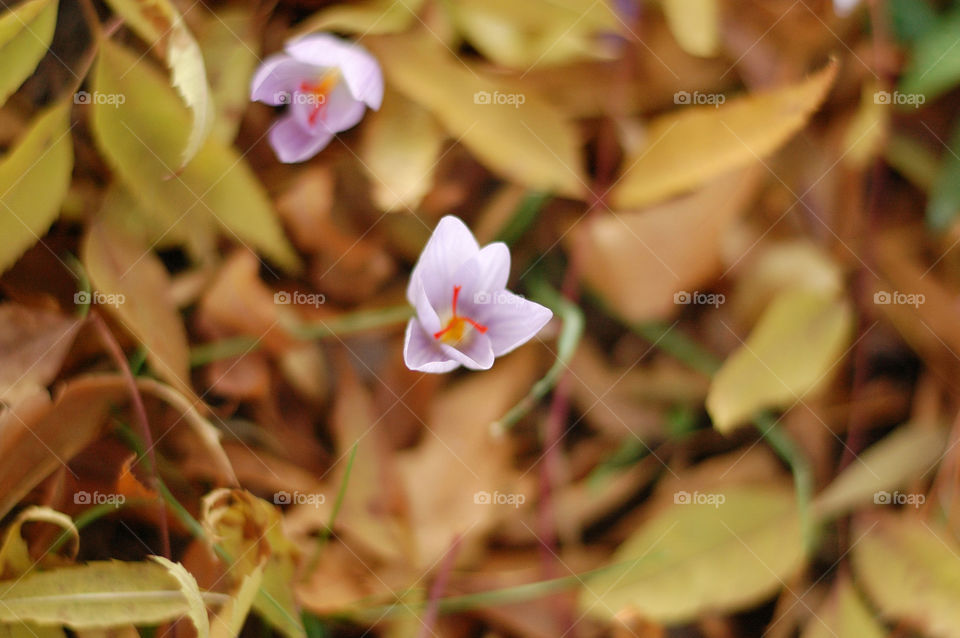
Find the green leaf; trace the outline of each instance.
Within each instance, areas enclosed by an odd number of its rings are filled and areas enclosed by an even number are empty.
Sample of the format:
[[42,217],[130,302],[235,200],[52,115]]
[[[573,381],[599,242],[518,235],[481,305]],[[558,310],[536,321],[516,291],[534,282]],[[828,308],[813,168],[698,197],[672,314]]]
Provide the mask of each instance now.
[[957,638],[960,634],[960,564],[960,545],[947,529],[929,524],[917,516],[888,514],[863,519],[856,524],[853,535],[852,562],[855,578],[886,618],[907,623],[936,638]]
[[909,62],[900,79],[898,90],[906,94],[919,94],[925,96],[926,101],[930,101],[954,87],[960,80],[960,46],[957,46],[957,34],[960,30],[960,9],[938,19],[936,25],[924,32],[917,40],[911,53]]
[[165,61],[171,72],[172,83],[193,115],[189,136],[183,146],[179,166],[184,167],[199,151],[209,131],[212,120],[212,110],[203,57],[200,49],[180,14],[169,0],[106,0],[115,12],[120,15],[131,28],[152,47],[156,47],[163,52]]
[[432,112],[449,134],[468,148],[480,161],[505,178],[536,189],[552,191],[580,198],[584,192],[579,139],[576,127],[547,102],[532,93],[519,93],[498,81],[472,70],[429,37],[414,33],[409,35],[368,37],[364,41],[378,57],[393,88]]
[[800,638],[884,638],[889,634],[875,618],[872,612],[852,585],[847,577],[841,577],[827,601],[810,617]]
[[46,53],[52,39],[56,22],[58,1],[53,0],[28,0],[0,16],[0,60],[4,60],[0,68],[0,107],[4,104],[9,97],[34,71],[37,65]]
[[108,163],[143,209],[154,217],[154,224],[181,237],[189,235],[194,226],[218,223],[237,241],[258,249],[279,265],[290,270],[296,270],[301,263],[286,238],[263,188],[241,156],[232,148],[213,138],[208,138],[193,160],[176,175],[172,175],[189,126],[189,115],[162,76],[146,62],[120,46],[104,40],[94,74],[93,85],[100,93],[124,95],[123,104],[94,104],[91,123],[94,137]]
[[133,234],[124,228],[120,211],[106,210],[89,224],[81,246],[81,259],[88,275],[95,288],[113,299],[117,303],[105,305],[105,310],[115,316],[146,348],[147,358],[156,374],[188,396],[193,396],[189,374],[189,348],[185,327],[171,295],[171,282],[165,267],[157,256]]
[[789,407],[824,384],[845,350],[853,330],[853,312],[848,302],[829,293],[809,290],[790,290],[778,294],[763,313],[744,344],[729,356],[713,379],[706,401],[706,407],[717,430],[726,434],[761,410]]
[[[750,607],[772,596],[802,567],[804,551],[794,497],[791,489],[769,486],[741,486],[710,494],[685,494],[692,502],[684,504],[676,502],[648,520],[614,553],[610,564],[627,563],[623,568],[611,568],[586,580],[578,602],[583,613],[609,620],[624,611],[663,624],[687,623],[706,611],[721,613]],[[681,502],[685,493],[677,492]]]
[[909,481],[920,477],[936,467],[947,441],[947,435],[940,429],[921,425],[909,425],[900,428],[863,452],[818,495],[813,504],[818,516],[831,518],[875,501],[879,494],[902,486]]
[[69,132],[69,102],[63,101],[35,117],[28,130],[13,149],[0,162],[0,238],[0,273],[6,271],[25,251],[36,243],[58,216],[61,205],[69,187],[73,162],[72,141]]
[[768,91],[730,100],[720,105],[687,106],[675,110],[650,122],[647,129],[647,143],[624,161],[625,171],[611,195],[614,208],[627,209],[644,205],[675,195],[732,169],[754,163],[773,152],[804,126],[824,99],[837,73],[837,62],[833,62],[804,81]]
[[189,613],[190,607],[177,581],[164,566],[152,563],[110,561],[89,563],[83,566],[62,568],[40,573],[34,573],[15,581],[0,582],[0,622],[33,622],[43,625],[61,625],[74,629],[84,629],[131,624],[152,625],[176,619]]

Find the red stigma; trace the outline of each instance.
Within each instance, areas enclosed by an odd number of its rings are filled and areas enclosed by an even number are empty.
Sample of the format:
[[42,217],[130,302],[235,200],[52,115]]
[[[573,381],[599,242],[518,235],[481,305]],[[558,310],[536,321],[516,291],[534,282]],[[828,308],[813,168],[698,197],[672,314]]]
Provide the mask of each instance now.
[[462,286],[455,285],[453,290],[452,305],[452,315],[446,326],[441,330],[433,334],[435,339],[439,339],[448,332],[457,327],[461,327],[464,322],[470,325],[480,333],[486,333],[488,329],[486,326],[470,318],[457,315],[457,309],[458,299]]

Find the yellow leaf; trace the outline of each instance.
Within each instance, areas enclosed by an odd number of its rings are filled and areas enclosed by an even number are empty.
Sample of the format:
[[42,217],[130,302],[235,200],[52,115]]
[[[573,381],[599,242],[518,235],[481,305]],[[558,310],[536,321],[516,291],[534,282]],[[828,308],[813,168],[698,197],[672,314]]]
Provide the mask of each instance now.
[[296,548],[283,532],[281,514],[275,506],[242,490],[218,489],[204,496],[202,522],[210,537],[218,542],[230,557],[229,571],[235,582],[240,583],[245,576],[254,572],[262,561],[266,560],[260,589],[253,603],[254,610],[270,624],[289,638],[301,638],[305,636],[293,592]]
[[859,107],[848,125],[844,135],[842,156],[846,164],[861,170],[865,169],[883,149],[890,125],[890,106],[876,99],[881,88],[878,83],[864,83],[861,91],[861,98]]
[[211,638],[236,638],[239,634],[250,611],[252,605],[261,585],[265,563],[263,562],[252,571],[244,576],[239,586],[229,602],[224,605],[213,619],[210,630]]
[[444,138],[443,134],[430,113],[414,102],[397,93],[388,92],[380,111],[370,115],[364,129],[364,144],[361,152],[365,167],[371,175],[374,202],[383,210],[409,209],[417,207],[432,185],[434,171]]
[[176,175],[171,175],[188,129],[188,114],[163,77],[145,60],[141,60],[124,48],[107,40],[101,44],[101,52],[93,74],[93,85],[99,93],[125,96],[122,104],[93,103],[91,123],[94,137],[107,161],[142,207],[157,218],[156,225],[168,229],[179,226],[181,234],[185,234],[192,223],[216,221],[233,239],[256,248],[284,268],[294,270],[301,264],[285,236],[262,186],[248,166],[235,150],[216,139],[208,138],[193,160]]
[[209,621],[203,600],[195,578],[186,570],[182,564],[173,562],[161,556],[150,556],[150,558],[164,568],[170,576],[174,577],[187,604],[187,614],[197,631],[198,638],[208,638],[210,634],[210,628]]
[[206,63],[207,74],[210,84],[214,115],[210,135],[226,145],[230,145],[235,137],[250,98],[250,81],[259,62],[260,44],[256,16],[252,10],[242,6],[228,7],[206,17],[204,30],[198,34]]
[[131,624],[152,625],[176,619],[188,613],[190,609],[176,579],[163,567],[154,563],[142,563],[111,561],[89,563],[83,566],[69,567],[30,574],[20,580],[0,582],[0,622],[33,622],[43,625],[61,625],[74,629],[82,629]]
[[947,434],[938,428],[907,424],[862,452],[818,496],[812,505],[819,516],[831,518],[844,513],[861,505],[876,502],[890,502],[889,490],[899,487],[914,479],[919,478],[936,467],[943,454],[947,439]]
[[779,294],[762,314],[745,343],[730,355],[713,379],[705,404],[716,429],[726,434],[762,409],[789,407],[822,385],[843,355],[853,330],[853,313],[847,302],[832,295],[806,290],[791,290]]
[[405,0],[401,2],[394,0],[372,0],[358,4],[338,4],[318,12],[306,20],[297,30],[298,35],[319,31],[338,31],[348,33],[358,33],[364,36],[398,32],[406,30],[414,21],[418,12],[424,3],[424,0]]
[[414,33],[409,35],[371,37],[364,40],[383,66],[388,80],[395,89],[432,112],[455,140],[462,143],[492,170],[505,178],[533,188],[576,197],[584,192],[579,140],[576,127],[536,94],[514,92],[503,84],[468,67],[429,37]]
[[202,53],[180,14],[169,0],[107,0],[115,12],[122,16],[127,24],[152,47],[157,47],[164,52],[165,61],[171,72],[172,83],[192,114],[192,124],[188,138],[181,150],[180,167],[185,166],[199,151],[209,131],[212,118],[210,95]]
[[753,163],[771,153],[802,128],[825,97],[837,73],[837,62],[831,63],[804,81],[766,92],[730,100],[718,106],[707,105],[680,108],[651,122],[647,136],[647,143],[624,161],[625,171],[611,194],[612,205],[617,208],[639,207],[684,191],[706,180],[738,167]]
[[20,512],[8,528],[0,552],[0,575],[6,578],[19,577],[33,570],[40,562],[33,559],[30,555],[28,547],[21,533],[23,525],[28,522],[46,522],[60,527],[69,532],[73,541],[73,552],[75,556],[79,543],[79,533],[71,518],[65,514],[46,507],[33,506],[27,508]]
[[852,545],[852,563],[856,580],[880,610],[885,618],[906,623],[923,631],[925,635],[937,638],[957,638],[960,634],[960,607],[956,604],[960,597],[960,545],[948,530],[938,525],[928,523],[916,516],[900,515],[884,515],[860,520],[851,536],[858,541]]
[[586,579],[578,602],[583,613],[602,619],[611,619],[621,612],[634,614],[660,623],[677,624],[689,622],[706,612],[722,613],[750,607],[772,596],[803,566],[804,553],[796,505],[791,489],[771,486],[741,486],[707,494],[677,492],[674,504],[648,520],[614,553],[609,570]]
[[720,43],[720,8],[717,0],[663,0],[663,9],[669,27],[681,48],[691,55],[702,57],[711,57],[717,54]]
[[0,273],[6,271],[25,251],[36,243],[56,219],[70,183],[73,160],[72,144],[69,126],[69,102],[61,102],[35,117],[30,127],[17,144],[0,162],[0,235],[3,239],[0,245]]
[[847,577],[842,577],[835,586],[828,600],[812,614],[801,634],[801,638],[884,638],[889,634],[875,618]]
[[89,224],[81,248],[81,259],[94,287],[114,302],[105,304],[105,310],[114,315],[145,347],[148,361],[159,376],[187,395],[193,396],[189,375],[189,347],[183,322],[170,294],[171,282],[165,267],[156,255],[118,222],[115,215],[106,210]]
[[463,36],[484,55],[498,64],[526,71],[539,66],[556,65],[584,58],[612,57],[612,53],[598,34],[615,33],[622,26],[609,2],[592,0],[526,0],[519,2],[512,0],[456,0],[447,4]]
[[675,302],[675,293],[693,293],[717,276],[722,266],[720,248],[724,232],[744,211],[758,183],[757,172],[740,172],[712,182],[691,194],[657,206],[634,212],[609,212],[577,225],[568,240],[573,249],[582,248],[584,278],[588,284],[616,314],[630,321],[669,317],[683,307]]
[[66,635],[62,629],[58,627],[39,626],[32,623],[0,623],[0,638],[65,638]]
[[56,22],[58,1],[54,0],[29,0],[0,15],[0,58],[3,62],[0,72],[0,107],[4,104],[9,96],[33,73],[38,63],[46,53],[52,39]]

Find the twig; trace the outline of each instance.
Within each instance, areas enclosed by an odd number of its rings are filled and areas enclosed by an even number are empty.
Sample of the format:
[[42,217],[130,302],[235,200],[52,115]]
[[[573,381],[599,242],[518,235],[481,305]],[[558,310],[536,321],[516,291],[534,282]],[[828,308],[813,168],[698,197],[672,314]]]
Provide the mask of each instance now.
[[[152,489],[159,491],[160,484],[152,436],[146,411],[135,378],[131,372],[121,347],[98,312],[94,311],[90,315],[91,319],[99,334],[103,343],[119,369],[128,387],[133,411],[136,423],[146,447],[146,457],[148,461],[148,480]],[[162,555],[167,558],[171,557],[170,542],[166,508],[162,501],[158,500]]]
[[436,623],[439,611],[439,603],[448,583],[450,574],[454,566],[462,538],[458,533],[454,538],[438,570],[437,576],[430,588],[426,609],[422,621],[421,628],[418,634],[418,638],[425,638],[436,635],[433,630]]

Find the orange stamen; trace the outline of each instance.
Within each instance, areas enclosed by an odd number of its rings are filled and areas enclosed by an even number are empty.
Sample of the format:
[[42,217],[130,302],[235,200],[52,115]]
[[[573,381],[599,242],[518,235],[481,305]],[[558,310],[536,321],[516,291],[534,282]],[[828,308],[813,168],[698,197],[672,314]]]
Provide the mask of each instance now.
[[318,82],[312,83],[305,81],[301,82],[299,86],[301,93],[310,94],[317,99],[308,118],[308,122],[312,125],[316,124],[317,119],[325,115],[327,103],[327,98],[335,87],[339,79],[338,73],[334,72],[328,72],[322,76]]
[[439,339],[452,330],[456,330],[458,334],[457,342],[459,340],[459,336],[462,332],[464,323],[468,324],[481,333],[486,333],[488,328],[482,324],[470,318],[457,315],[457,306],[459,296],[462,286],[454,286],[452,304],[451,317],[447,324],[444,328],[433,335],[435,339]]

